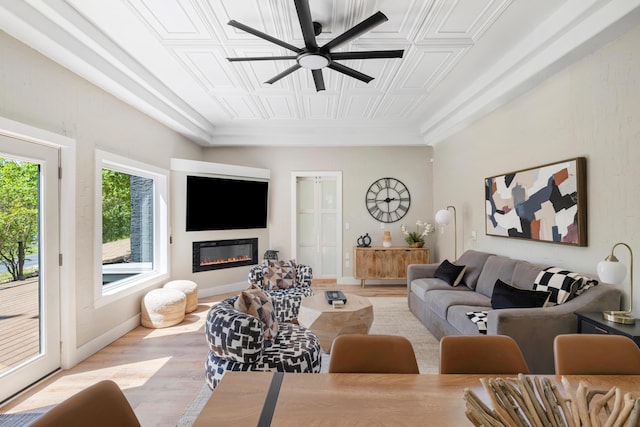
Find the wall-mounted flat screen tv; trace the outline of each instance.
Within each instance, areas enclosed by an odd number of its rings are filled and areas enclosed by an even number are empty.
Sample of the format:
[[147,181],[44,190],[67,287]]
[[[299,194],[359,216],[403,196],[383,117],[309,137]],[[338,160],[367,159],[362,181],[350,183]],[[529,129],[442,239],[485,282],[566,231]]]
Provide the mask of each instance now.
[[242,229],[267,228],[268,182],[196,176],[188,176],[186,183],[186,231]]

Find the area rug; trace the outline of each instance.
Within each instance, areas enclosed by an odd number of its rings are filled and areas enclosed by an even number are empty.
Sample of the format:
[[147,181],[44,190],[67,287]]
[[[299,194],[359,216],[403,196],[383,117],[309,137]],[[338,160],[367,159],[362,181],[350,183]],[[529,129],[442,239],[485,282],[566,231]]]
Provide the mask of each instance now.
[[26,413],[4,414],[0,414],[0,427],[15,427],[26,426],[30,424],[43,415],[42,413],[32,413],[24,412]]
[[[412,343],[421,374],[437,374],[439,369],[439,342],[409,310],[406,297],[373,297],[369,299],[373,305],[374,315],[374,320],[369,334],[383,334],[404,336]],[[194,400],[187,409],[178,423],[176,427],[188,427],[192,425],[204,405],[212,394],[207,385],[204,385]],[[321,372],[327,372],[330,358],[330,354],[323,354]]]

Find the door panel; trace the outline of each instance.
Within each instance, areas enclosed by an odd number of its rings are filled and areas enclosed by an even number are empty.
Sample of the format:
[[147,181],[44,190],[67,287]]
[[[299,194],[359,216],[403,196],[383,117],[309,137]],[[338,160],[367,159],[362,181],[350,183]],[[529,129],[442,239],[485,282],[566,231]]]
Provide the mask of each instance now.
[[310,265],[313,269],[314,278],[337,278],[340,272],[341,230],[340,175],[339,173],[316,174],[304,174],[296,176],[295,201],[295,257],[299,263]]
[[[0,156],[2,163],[0,178],[0,220],[5,225],[0,235],[0,256],[5,262],[1,265],[2,275],[0,306],[0,401],[4,400],[60,367],[60,305],[59,294],[59,198],[58,175],[59,154],[57,149],[8,137],[0,136]],[[20,265],[25,267],[21,272]]]

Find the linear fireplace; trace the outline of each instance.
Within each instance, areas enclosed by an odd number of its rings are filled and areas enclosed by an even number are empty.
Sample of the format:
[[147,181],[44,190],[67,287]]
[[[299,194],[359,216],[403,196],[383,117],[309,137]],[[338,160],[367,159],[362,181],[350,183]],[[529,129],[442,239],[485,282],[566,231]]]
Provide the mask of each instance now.
[[193,265],[192,272],[197,272],[237,267],[249,265],[253,265],[258,263],[258,238],[251,238],[249,239],[238,239],[207,241],[193,242]]

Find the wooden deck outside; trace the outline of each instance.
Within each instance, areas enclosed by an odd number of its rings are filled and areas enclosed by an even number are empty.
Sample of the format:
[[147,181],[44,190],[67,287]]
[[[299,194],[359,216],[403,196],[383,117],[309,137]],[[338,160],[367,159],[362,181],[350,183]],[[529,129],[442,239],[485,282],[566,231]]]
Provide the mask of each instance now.
[[38,277],[22,281],[15,281],[0,285],[0,373],[6,369],[16,365],[29,358],[39,354],[39,310]]

